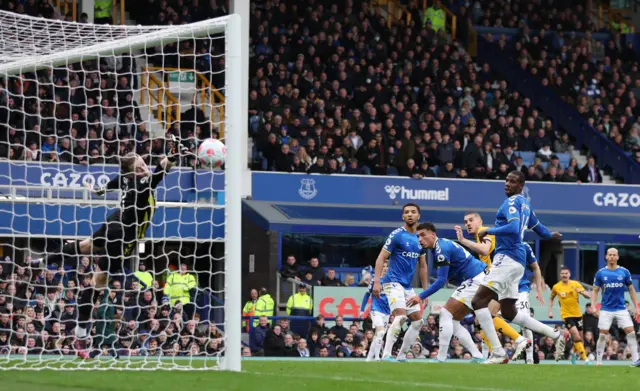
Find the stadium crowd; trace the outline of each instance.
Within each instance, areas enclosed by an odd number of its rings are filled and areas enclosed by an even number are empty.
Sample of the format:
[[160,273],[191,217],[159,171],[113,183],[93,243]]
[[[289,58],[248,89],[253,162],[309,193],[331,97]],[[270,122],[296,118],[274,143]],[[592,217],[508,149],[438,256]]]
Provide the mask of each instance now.
[[[573,149],[570,138],[533,106],[529,99],[514,91],[485,64],[476,64],[459,43],[449,41],[445,30],[434,25],[429,18],[422,19],[415,3],[410,6],[413,21],[408,25],[402,20],[390,29],[385,19],[364,1],[288,3],[277,1],[252,3],[249,116],[251,136],[255,144],[253,168],[293,172],[398,175],[420,178],[426,177],[503,179],[511,168],[524,171],[528,180],[574,182],[599,181],[600,176],[579,175],[588,169],[567,158]],[[149,124],[141,117],[135,93],[140,88],[135,57],[125,56],[75,64],[72,71],[56,70],[52,83],[46,72],[26,76],[38,83],[11,78],[0,94],[0,121],[9,131],[0,133],[0,158],[86,164],[114,163],[122,155],[135,150],[149,161],[172,148],[171,141],[150,140]],[[143,24],[181,24],[226,14],[225,6],[214,1],[204,4],[193,1],[142,1],[131,4],[130,14]],[[162,59],[151,49],[148,58],[151,65],[161,59],[164,66],[189,66],[210,71],[212,85],[223,85],[216,70],[224,68],[223,60],[210,55],[220,49],[196,43],[171,44],[162,49]],[[194,151],[200,139],[218,134],[196,105],[182,113],[182,122],[168,125],[167,133],[181,138]],[[55,17],[37,7],[37,0],[32,8],[15,10]],[[175,53],[196,53],[196,61],[189,61]],[[24,107],[25,115],[20,115],[18,107]],[[194,158],[182,164],[196,164]]]
[[212,356],[219,354],[224,346],[223,333],[212,323],[202,320],[193,300],[197,286],[196,276],[188,270],[184,262],[179,269],[163,276],[147,271],[144,262],[136,273],[123,278],[115,278],[108,289],[92,300],[92,325],[89,349],[79,348],[75,334],[78,323],[79,295],[91,287],[91,279],[94,268],[92,260],[87,257],[81,258],[77,268],[72,268],[53,265],[46,267],[34,264],[28,259],[23,262],[14,262],[9,256],[0,261],[0,354],[59,355],[75,355],[79,349],[91,356]]
[[568,161],[563,165],[557,155],[570,153],[573,149],[569,138],[531,104],[529,99],[508,88],[507,84],[485,64],[476,64],[458,43],[448,41],[444,30],[435,31],[427,18],[426,25],[414,21],[409,25],[399,24],[389,29],[384,18],[367,8],[367,3],[349,2],[343,7],[317,5],[306,12],[301,7],[275,3],[257,4],[253,14],[257,28],[252,32],[253,56],[251,61],[250,102],[251,129],[261,160],[256,168],[292,172],[398,175],[414,177],[458,177],[503,179],[510,169],[519,169],[527,174],[527,179],[572,182],[598,181],[600,177],[581,176],[576,161]]
[[[332,326],[328,327],[324,316],[318,315],[314,322],[300,325],[285,318],[272,321],[267,318],[274,313],[256,311],[254,315],[254,309],[275,308],[268,305],[260,304],[261,301],[273,300],[268,292],[254,290],[250,299],[245,305],[243,312],[248,316],[253,315],[258,317],[250,328],[250,349],[253,355],[279,356],[322,357],[365,357],[374,335],[370,318],[347,323],[341,315],[331,322]],[[353,280],[353,275],[347,274],[341,279],[333,269],[325,269],[319,266],[317,258],[311,258],[306,267],[300,267],[294,256],[288,256],[280,271],[282,277],[309,284],[309,286],[367,286],[371,276],[364,271],[360,283],[356,285]],[[425,314],[426,321],[422,328],[418,342],[413,347],[409,358],[436,358],[439,349],[438,342],[439,335],[438,316],[433,314]],[[632,357],[630,351],[626,346],[625,333],[613,326],[607,341],[604,360],[628,360]],[[586,304],[583,315],[584,327],[584,343],[587,354],[595,356],[595,344],[599,335],[598,320],[593,314],[592,305]],[[537,360],[554,360],[555,346],[550,338],[534,334],[534,350]],[[306,307],[305,301],[297,299],[295,293],[287,306],[288,315],[310,315],[312,306]],[[470,353],[462,347],[457,339],[453,338],[448,356],[452,359],[471,359]],[[465,317],[463,325],[468,328],[480,350],[482,338],[472,315]],[[509,338],[499,334],[503,345],[510,355],[515,347]],[[564,358],[570,358],[573,346],[570,342],[565,349]],[[639,316],[633,318],[636,333],[640,333]],[[403,342],[401,337],[394,347],[394,355]],[[547,296],[550,291],[549,287],[543,295]],[[301,295],[308,296],[305,288]]]
[[620,148],[633,154],[636,160],[640,162],[640,125],[637,121],[640,114],[640,107],[637,102],[640,86],[638,79],[639,66],[631,42],[625,42],[619,33],[613,34],[610,40],[602,42],[596,39],[588,31],[582,37],[570,34],[555,34],[542,31],[535,33],[524,27],[514,42],[505,42],[504,36],[499,39],[498,44],[519,62],[520,66],[540,78],[543,85],[552,89],[567,102],[575,106],[580,114],[597,130],[605,135]]

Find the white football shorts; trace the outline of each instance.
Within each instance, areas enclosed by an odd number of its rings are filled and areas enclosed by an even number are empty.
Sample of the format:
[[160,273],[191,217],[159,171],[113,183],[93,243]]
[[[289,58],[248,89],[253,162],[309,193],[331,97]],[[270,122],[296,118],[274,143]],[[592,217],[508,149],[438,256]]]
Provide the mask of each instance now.
[[519,282],[524,273],[524,266],[505,254],[497,254],[494,258],[492,265],[487,274],[485,274],[481,285],[485,286],[492,290],[498,294],[498,300],[509,299],[518,299],[518,288]]
[[465,281],[455,290],[451,296],[455,300],[459,301],[465,305],[470,309],[473,310],[472,305],[472,300],[481,284],[485,275],[484,272],[479,274],[473,278]]
[[601,310],[599,316],[598,325],[598,329],[603,330],[609,330],[615,320],[617,327],[623,329],[625,328],[634,327],[632,319],[630,314],[627,310],[611,311],[605,311]]
[[405,289],[401,284],[397,283],[383,283],[383,289],[388,301],[391,313],[393,313],[395,309],[404,309],[407,315],[420,311],[420,304],[416,305],[409,308],[407,308],[406,301],[410,298],[416,295],[416,294],[413,288]]

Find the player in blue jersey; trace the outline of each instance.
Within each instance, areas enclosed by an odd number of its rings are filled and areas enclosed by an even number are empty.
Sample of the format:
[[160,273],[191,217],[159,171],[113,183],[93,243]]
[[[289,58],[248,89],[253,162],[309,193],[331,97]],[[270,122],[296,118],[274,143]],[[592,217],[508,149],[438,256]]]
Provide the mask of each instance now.
[[407,305],[414,305],[424,300],[444,287],[448,281],[460,284],[458,288],[440,311],[439,318],[439,350],[436,362],[442,362],[446,361],[452,337],[455,335],[463,346],[471,353],[473,362],[483,362],[482,354],[478,349],[468,331],[460,322],[471,310],[471,301],[488,265],[474,257],[464,248],[457,243],[447,239],[437,237],[435,225],[427,222],[419,225],[417,229],[418,238],[421,246],[432,251],[433,258],[438,269],[437,278],[429,287],[418,295],[410,298]]
[[[373,277],[372,280],[369,284],[368,289],[363,298],[360,309],[360,318],[364,320],[364,316],[370,297],[371,299],[371,308],[370,315],[374,329],[375,334],[368,352],[367,361],[380,361],[380,351],[382,346],[382,342],[385,335],[390,313],[390,308],[386,296],[382,292],[379,298],[371,295],[374,283]],[[382,275],[383,279],[388,269],[388,263],[385,262],[383,269]],[[370,265],[368,267],[372,276],[374,272]]]
[[[520,280],[518,287],[518,298],[516,302],[516,310],[526,316],[530,316],[530,303],[529,298],[531,279],[532,278],[536,285],[536,297],[540,304],[544,306],[544,299],[541,293],[543,288],[541,271],[535,255],[529,244],[523,243],[526,255],[526,265],[531,270],[525,270],[523,276]],[[525,359],[527,364],[534,364],[533,334],[531,330],[522,327],[521,332],[528,341]],[[519,355],[519,351],[512,356],[516,360]]]
[[472,305],[477,318],[492,348],[492,352],[485,364],[500,364],[507,363],[509,359],[499,340],[488,305],[494,299],[500,302],[501,314],[507,320],[538,333],[550,337],[556,341],[556,351],[564,350],[566,335],[547,326],[533,318],[517,311],[515,305],[518,298],[518,285],[524,274],[526,259],[526,253],[523,243],[524,236],[526,229],[531,229],[544,239],[558,239],[563,236],[556,232],[551,232],[539,222],[532,209],[528,200],[521,195],[525,182],[524,174],[519,171],[513,171],[506,176],[505,191],[507,198],[498,211],[495,226],[487,230],[483,230],[478,233],[480,240],[487,235],[496,235],[496,245],[495,254],[492,266],[486,274],[473,299]]
[[[410,350],[417,338],[423,323],[421,309],[419,304],[407,307],[407,300],[416,295],[411,284],[418,265],[419,275],[423,289],[427,289],[428,279],[425,251],[420,245],[416,234],[416,230],[420,216],[420,209],[418,205],[409,202],[402,209],[403,226],[393,231],[387,239],[376,260],[374,283],[372,291],[374,297],[379,298],[383,289],[388,301],[391,312],[394,316],[394,320],[391,325],[387,334],[382,359],[393,362],[392,349],[407,318],[411,320],[411,324],[405,334],[401,348],[396,358],[399,361],[406,361],[406,352]],[[388,260],[388,272],[382,279],[383,263]]]
[[[631,315],[625,305],[625,293],[628,289],[634,311],[638,306],[637,297],[629,270],[618,265],[619,256],[617,248],[609,248],[606,254],[607,266],[599,270],[595,275],[591,300],[592,308],[596,309],[594,315],[599,318],[598,325],[600,332],[596,345],[597,359],[597,365],[602,365],[602,360],[606,344],[606,339],[614,319],[618,327],[623,329],[626,335],[627,345],[631,349],[633,365],[640,367],[640,362],[637,342]],[[596,302],[599,291],[602,291],[601,309],[597,311]]]

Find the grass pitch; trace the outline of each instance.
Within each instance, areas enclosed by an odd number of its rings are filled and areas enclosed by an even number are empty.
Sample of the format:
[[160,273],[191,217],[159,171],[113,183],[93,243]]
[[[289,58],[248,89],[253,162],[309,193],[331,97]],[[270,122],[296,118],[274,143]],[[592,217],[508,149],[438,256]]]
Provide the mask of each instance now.
[[[634,390],[640,388],[640,368],[631,368],[626,365],[606,365],[601,367],[560,365],[522,365],[514,364],[489,366],[463,363],[437,364],[419,360],[408,363],[369,363],[345,359],[338,360],[324,359],[299,359],[295,360],[257,360],[243,361],[243,373],[232,373],[213,371],[127,371],[73,370],[75,366],[83,366],[76,361],[65,363],[64,368],[72,371],[51,370],[33,371],[0,371],[0,391],[156,391],[225,390],[290,391],[295,390],[328,391],[349,390],[347,391],[386,389],[485,391],[521,391],[556,390],[561,391],[584,390]],[[5,369],[16,362],[2,362],[1,367]],[[204,364],[194,361],[192,366],[201,368]],[[121,369],[123,365],[113,365]],[[52,368],[63,367],[57,364]],[[100,370],[109,364],[105,363]]]

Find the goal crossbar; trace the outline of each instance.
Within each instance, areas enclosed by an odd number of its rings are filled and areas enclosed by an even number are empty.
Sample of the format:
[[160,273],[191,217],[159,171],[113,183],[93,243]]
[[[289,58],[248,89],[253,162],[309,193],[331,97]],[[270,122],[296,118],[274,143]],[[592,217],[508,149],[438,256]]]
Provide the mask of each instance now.
[[[65,65],[71,63],[92,60],[105,55],[115,55],[145,48],[152,47],[157,43],[166,44],[186,39],[191,39],[212,34],[223,34],[229,26],[230,20],[237,16],[232,15],[189,24],[167,27],[167,28],[130,37],[122,38],[89,46],[67,50],[51,54],[25,57],[21,59],[0,64],[0,75],[15,75],[27,72],[34,72],[44,68]],[[230,49],[239,45],[231,45]]]

